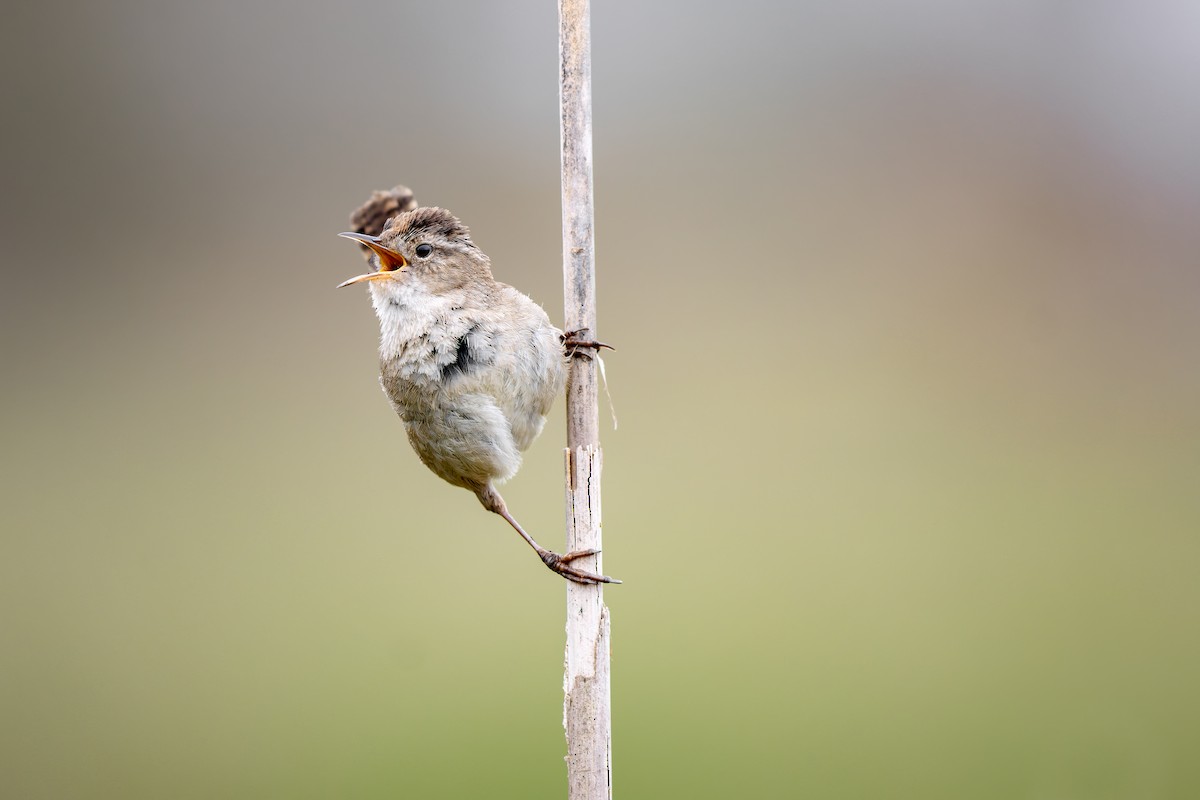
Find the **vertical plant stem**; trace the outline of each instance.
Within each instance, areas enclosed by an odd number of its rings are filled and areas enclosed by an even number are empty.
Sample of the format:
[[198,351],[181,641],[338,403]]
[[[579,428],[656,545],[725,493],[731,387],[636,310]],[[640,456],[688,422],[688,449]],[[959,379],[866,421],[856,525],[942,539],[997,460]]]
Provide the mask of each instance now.
[[[589,0],[559,0],[560,30],[560,89],[565,325],[566,331],[581,331],[584,339],[597,337],[596,324],[592,170],[590,37]],[[564,685],[564,726],[567,734],[568,800],[606,800],[611,797],[611,723],[609,669],[609,615],[603,603],[603,585],[586,585],[567,581],[567,636]],[[601,457],[599,435],[596,361],[584,358],[571,358],[567,385],[566,514],[568,550],[601,549],[600,485]],[[583,568],[603,575],[599,555],[581,560]]]

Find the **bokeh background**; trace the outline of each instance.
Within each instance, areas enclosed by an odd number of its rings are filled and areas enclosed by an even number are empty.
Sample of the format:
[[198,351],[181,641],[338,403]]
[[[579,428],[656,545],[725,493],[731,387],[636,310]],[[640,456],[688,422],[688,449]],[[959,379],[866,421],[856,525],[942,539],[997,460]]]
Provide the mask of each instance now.
[[[1200,780],[1200,6],[1184,0],[598,3],[593,18],[600,336],[618,346],[606,370],[621,425],[604,433],[606,569],[627,582],[607,593],[614,620],[615,787],[620,798],[1196,798]],[[3,225],[0,607],[0,793],[9,798],[563,797],[561,702],[563,590],[502,522],[419,465],[376,383],[376,323],[361,290],[332,291],[362,266],[355,248],[334,236],[369,191],[402,182],[465,219],[502,279],[523,288],[561,320],[556,11],[551,2],[410,3],[152,2],[13,4],[3,29]],[[543,542],[562,543],[561,407],[505,496]]]

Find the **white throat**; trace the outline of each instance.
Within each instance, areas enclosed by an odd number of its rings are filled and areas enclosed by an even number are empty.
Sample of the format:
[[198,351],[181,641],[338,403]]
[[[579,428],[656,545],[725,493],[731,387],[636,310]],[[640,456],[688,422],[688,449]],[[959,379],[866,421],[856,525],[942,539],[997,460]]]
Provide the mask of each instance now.
[[421,281],[410,279],[394,281],[385,286],[375,283],[369,284],[373,307],[381,325],[380,355],[385,358],[399,353],[405,343],[427,336],[439,325],[444,325],[451,309],[456,305],[461,306],[461,298],[454,297],[458,293],[436,294],[429,291]]

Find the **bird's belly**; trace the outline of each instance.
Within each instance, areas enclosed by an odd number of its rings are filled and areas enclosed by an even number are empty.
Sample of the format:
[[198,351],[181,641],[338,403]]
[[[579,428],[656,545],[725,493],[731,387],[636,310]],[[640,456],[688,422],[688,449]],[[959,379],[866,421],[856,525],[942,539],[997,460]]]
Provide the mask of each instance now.
[[395,410],[406,423],[415,422],[433,426],[430,430],[441,431],[459,426],[458,414],[487,419],[490,439],[508,438],[519,453],[529,448],[543,429],[546,415],[562,387],[561,368],[557,362],[551,362],[548,368],[533,370],[530,363],[521,361],[493,363],[470,361],[461,370],[437,366],[438,360],[425,352],[414,358],[398,358],[381,364],[381,383]]
[[490,481],[501,482],[513,476],[520,466],[521,456],[507,417],[490,396],[479,394],[467,394],[454,397],[435,397],[419,404],[397,405],[396,409],[404,422],[410,443],[422,462],[438,475],[452,484],[472,488],[484,486]]

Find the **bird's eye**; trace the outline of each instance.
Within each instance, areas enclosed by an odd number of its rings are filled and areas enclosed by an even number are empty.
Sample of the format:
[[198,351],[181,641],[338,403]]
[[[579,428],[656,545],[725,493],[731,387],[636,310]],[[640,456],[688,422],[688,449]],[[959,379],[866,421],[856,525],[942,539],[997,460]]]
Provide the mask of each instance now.
[[415,254],[419,257],[423,258],[428,257],[434,248],[429,244],[420,244],[415,249]]

